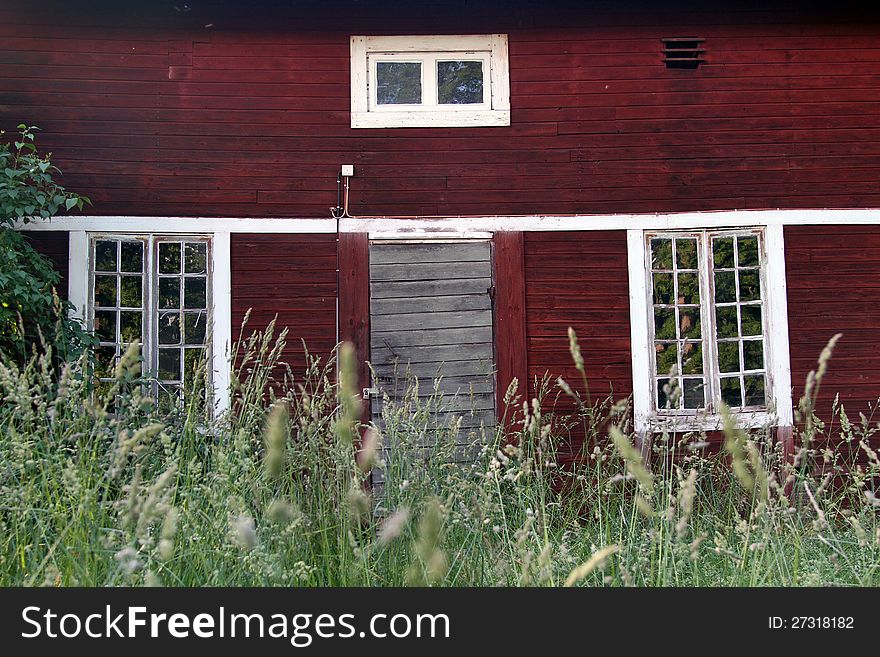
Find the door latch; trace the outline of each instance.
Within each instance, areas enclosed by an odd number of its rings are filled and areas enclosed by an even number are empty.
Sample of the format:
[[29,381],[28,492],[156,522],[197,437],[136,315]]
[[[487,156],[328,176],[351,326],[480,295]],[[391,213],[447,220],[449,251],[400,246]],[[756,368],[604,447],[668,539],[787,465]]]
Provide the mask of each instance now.
[[375,397],[379,396],[380,392],[378,388],[372,387],[367,388],[362,388],[362,397],[365,401]]

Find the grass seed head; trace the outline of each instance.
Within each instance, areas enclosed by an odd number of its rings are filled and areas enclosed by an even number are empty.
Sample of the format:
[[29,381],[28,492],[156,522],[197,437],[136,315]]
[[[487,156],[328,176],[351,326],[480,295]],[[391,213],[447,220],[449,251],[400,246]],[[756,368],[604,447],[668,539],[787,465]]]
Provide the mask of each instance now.
[[359,451],[357,455],[357,465],[362,474],[368,474],[378,463],[377,457],[381,442],[380,435],[378,431],[373,427],[369,427],[366,431]]
[[265,465],[266,474],[269,478],[274,479],[279,477],[284,467],[289,428],[289,415],[286,402],[278,401],[273,406],[270,412],[265,431],[264,438],[266,448]]
[[568,331],[569,345],[570,353],[575,365],[576,369],[583,374],[585,373],[584,359],[583,358],[575,330],[569,326]]
[[609,545],[598,550],[592,554],[589,560],[573,569],[569,574],[564,583],[564,587],[572,587],[597,569],[602,568],[609,557],[620,550],[619,545]]
[[230,522],[231,528],[231,536],[234,542],[247,551],[253,550],[257,544],[257,537],[254,520],[250,515],[242,514],[232,518]]
[[389,544],[398,538],[409,521],[410,515],[409,508],[403,507],[396,511],[382,522],[377,533],[377,542],[381,547]]

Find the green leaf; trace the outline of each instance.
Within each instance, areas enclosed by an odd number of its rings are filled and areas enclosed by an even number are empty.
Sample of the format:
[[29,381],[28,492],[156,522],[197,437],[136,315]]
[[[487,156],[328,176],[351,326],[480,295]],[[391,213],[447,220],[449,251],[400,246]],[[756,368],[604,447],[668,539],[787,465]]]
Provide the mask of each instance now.
[[68,198],[64,203],[67,210],[69,210],[73,207],[77,205],[78,201],[78,199],[74,197],[72,198]]

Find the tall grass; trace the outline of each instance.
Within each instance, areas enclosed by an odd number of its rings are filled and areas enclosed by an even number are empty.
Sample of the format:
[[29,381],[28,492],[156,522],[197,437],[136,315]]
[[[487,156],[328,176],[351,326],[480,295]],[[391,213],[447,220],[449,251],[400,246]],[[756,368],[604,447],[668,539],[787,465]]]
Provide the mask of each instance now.
[[[417,381],[399,400],[385,399],[381,435],[376,427],[362,431],[353,352],[344,345],[327,361],[310,355],[307,371],[297,376],[280,362],[287,335],[271,326],[236,346],[232,410],[213,418],[208,404],[196,402],[161,414],[141,383],[137,350],[132,348],[118,364],[114,386],[98,394],[89,387],[85,361],[66,364],[59,376],[51,367],[51,353],[33,357],[24,368],[0,362],[0,585],[303,585],[308,586],[493,585],[877,585],[880,581],[880,500],[874,495],[880,464],[870,441],[878,426],[866,417],[851,422],[840,404],[823,425],[815,413],[815,398],[831,353],[824,353],[800,406],[795,456],[787,460],[770,431],[742,432],[727,422],[724,450],[712,450],[704,435],[661,435],[641,446],[632,434],[627,402],[591,401],[575,335],[571,334],[572,356],[585,379],[579,383],[539,381],[539,399],[527,399],[514,383],[506,392],[507,407],[518,409],[497,428],[471,432],[476,458],[464,465],[452,463],[460,430],[454,420],[438,420],[439,386],[431,397],[419,397]],[[568,433],[586,436],[578,458],[571,465],[560,462]],[[564,417],[545,410],[556,393],[573,397],[576,411]],[[370,472],[382,472],[381,492],[369,487]]]

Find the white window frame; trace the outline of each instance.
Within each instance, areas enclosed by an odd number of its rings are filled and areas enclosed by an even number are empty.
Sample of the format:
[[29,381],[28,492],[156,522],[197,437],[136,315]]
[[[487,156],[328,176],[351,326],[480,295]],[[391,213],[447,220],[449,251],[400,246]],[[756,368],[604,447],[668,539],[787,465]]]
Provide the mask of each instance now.
[[[410,36],[351,36],[351,128],[443,127],[510,126],[510,103],[507,34],[447,36],[432,35]],[[437,104],[437,62],[454,60],[483,61],[484,82],[483,89],[483,104]],[[378,61],[420,62],[422,66],[422,103],[418,105],[381,105],[377,104],[376,69]]]
[[[716,430],[721,428],[722,420],[716,409],[709,408],[699,411],[657,411],[655,401],[653,345],[648,250],[648,235],[652,233],[691,235],[705,231],[714,232],[729,230],[725,227],[714,226],[705,228],[664,228],[657,230],[631,229],[627,231],[633,383],[633,399],[635,430],[639,433]],[[730,226],[729,232],[742,234],[759,231],[763,238],[763,264],[761,269],[763,293],[763,309],[767,406],[765,410],[746,409],[732,412],[737,425],[746,428],[792,426],[792,402],[783,234],[782,225],[746,227]],[[704,338],[712,347],[704,357],[708,362],[705,366],[708,375],[707,386],[716,387],[716,364],[713,356],[715,336],[707,334],[708,317],[701,317]],[[704,255],[700,268],[701,279],[707,275]],[[702,290],[711,290],[711,286],[703,285]],[[713,302],[708,301],[709,308],[714,308]],[[707,403],[712,397],[707,392]]]
[[[134,228],[134,230],[116,230],[116,221],[102,218],[103,229],[89,230],[71,230],[69,234],[69,264],[68,297],[74,309],[72,315],[91,327],[94,310],[91,303],[92,259],[92,239],[147,239],[144,255],[145,279],[147,267],[152,267],[157,240],[170,240],[191,238],[207,241],[209,245],[208,280],[209,307],[213,324],[205,343],[208,359],[208,384],[215,414],[229,409],[229,389],[231,374],[230,360],[232,339],[231,308],[230,231],[198,232],[175,230],[150,231],[138,230],[145,223],[139,219],[134,222],[124,222],[120,228]],[[145,280],[144,312],[145,312],[144,342],[156,332],[152,328],[155,293],[152,284],[147,285]],[[142,224],[129,227],[126,223]]]

